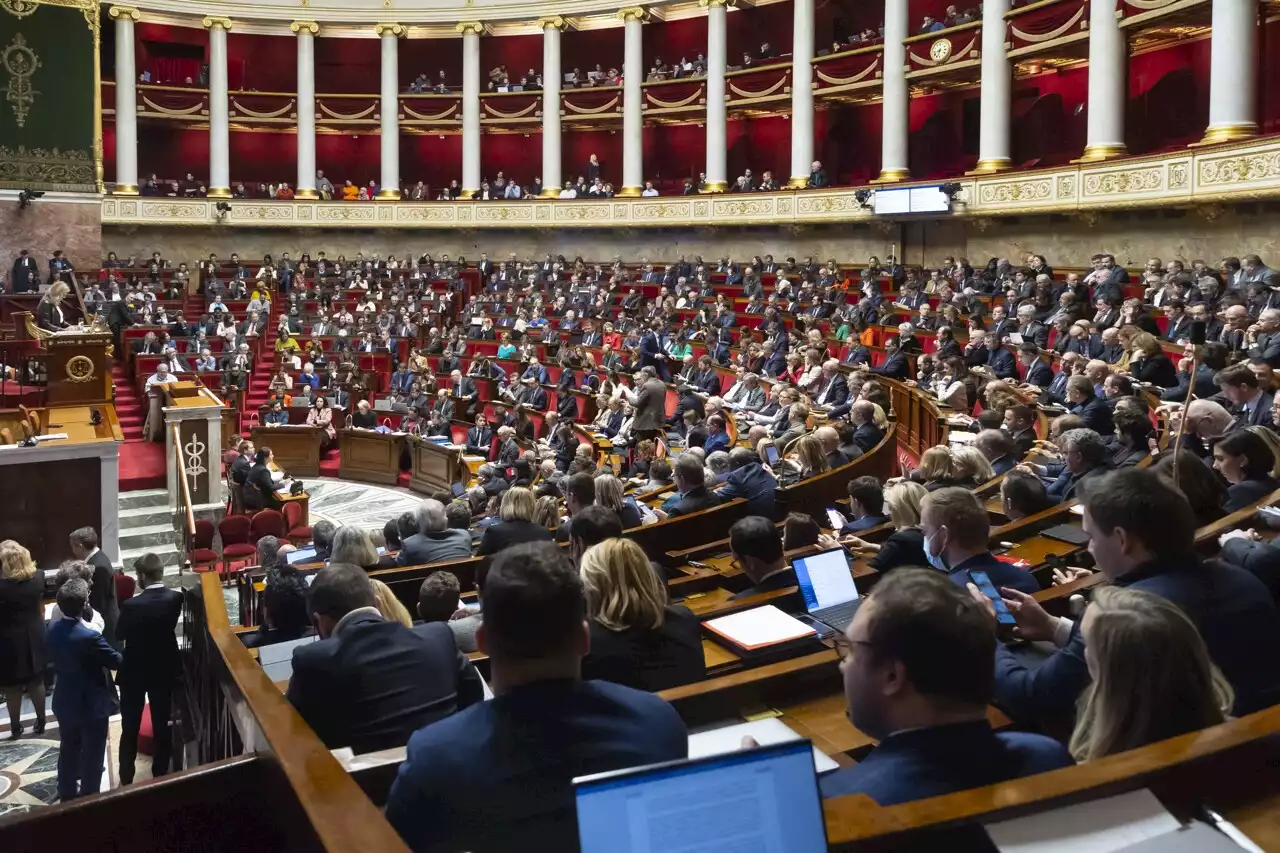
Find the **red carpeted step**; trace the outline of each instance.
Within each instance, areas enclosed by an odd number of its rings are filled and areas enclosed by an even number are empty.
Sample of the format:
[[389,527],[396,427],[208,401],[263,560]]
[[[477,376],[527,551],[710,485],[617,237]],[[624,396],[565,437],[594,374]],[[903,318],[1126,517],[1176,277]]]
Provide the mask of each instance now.
[[120,447],[119,472],[119,488],[121,492],[166,487],[165,444],[136,440],[126,440]]

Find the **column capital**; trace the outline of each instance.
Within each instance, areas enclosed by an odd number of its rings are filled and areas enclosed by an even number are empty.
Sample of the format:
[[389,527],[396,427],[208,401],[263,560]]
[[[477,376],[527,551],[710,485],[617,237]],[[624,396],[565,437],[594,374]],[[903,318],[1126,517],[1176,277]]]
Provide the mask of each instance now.
[[548,16],[539,18],[537,22],[540,29],[545,30],[549,28],[554,28],[562,32],[570,29],[572,25],[569,19],[563,16],[555,15],[557,16]]
[[638,6],[630,6],[618,10],[616,14],[618,18],[625,21],[633,19],[643,22],[647,22],[650,18],[650,13],[648,7]]
[[202,21],[202,25],[206,28],[222,28],[223,30],[230,31],[232,27],[232,22],[229,18],[223,17],[212,17],[205,17]]
[[114,19],[129,19],[137,22],[140,18],[139,10],[133,7],[121,6],[112,6],[109,10],[109,16]]
[[728,8],[737,6],[737,0],[699,0],[699,6],[703,8],[709,8],[715,6],[723,6]]
[[294,20],[290,25],[291,32],[298,34],[304,31],[308,32],[313,35],[317,34],[319,29],[318,23],[314,21]]
[[460,34],[465,35],[469,34],[484,35],[486,31],[486,27],[483,22],[475,21],[461,22],[456,24],[455,30]]
[[399,37],[403,36],[407,33],[407,29],[401,24],[397,23],[377,23],[374,27],[375,33],[379,36],[390,34]]

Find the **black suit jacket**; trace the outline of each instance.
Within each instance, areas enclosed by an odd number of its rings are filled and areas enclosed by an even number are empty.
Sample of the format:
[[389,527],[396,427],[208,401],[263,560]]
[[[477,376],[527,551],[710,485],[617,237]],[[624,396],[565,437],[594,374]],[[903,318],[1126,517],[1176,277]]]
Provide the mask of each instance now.
[[443,623],[430,623],[408,628],[369,612],[353,615],[337,634],[319,642],[295,648],[293,655],[293,672],[286,697],[329,749],[346,746],[359,753],[405,745],[413,732],[482,699],[479,676],[469,662],[458,650],[450,629]]
[[672,518],[717,506],[721,503],[720,497],[703,486],[692,489],[683,496],[672,508],[668,513],[668,517]]
[[90,604],[93,610],[102,614],[104,621],[103,634],[113,647],[119,648],[116,629],[120,613],[115,591],[114,572],[110,559],[99,549],[87,562],[94,567],[93,583],[90,592]]
[[156,587],[144,590],[136,596],[122,603],[117,628],[117,639],[122,646],[124,655],[117,682],[121,687],[154,688],[171,687],[179,672],[180,662],[175,630],[182,606],[182,593],[173,589]]
[[864,453],[868,452],[878,444],[884,438],[884,431],[873,423],[869,422],[860,425],[856,428],[853,437],[853,441]]
[[604,627],[594,620],[590,622],[591,651],[582,661],[583,680],[600,679],[647,691],[654,692],[705,679],[705,661],[701,642],[700,621],[684,606],[667,606],[665,611],[663,624],[655,629],[637,628],[615,631]]

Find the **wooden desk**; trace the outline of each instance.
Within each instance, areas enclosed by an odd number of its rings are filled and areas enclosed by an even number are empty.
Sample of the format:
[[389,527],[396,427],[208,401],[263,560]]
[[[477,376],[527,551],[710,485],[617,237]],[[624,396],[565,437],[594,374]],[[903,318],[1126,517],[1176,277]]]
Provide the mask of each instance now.
[[411,475],[410,488],[420,493],[429,493],[441,490],[450,491],[453,483],[470,481],[470,472],[464,458],[464,448],[452,447],[415,437],[405,437],[411,455]]
[[345,480],[358,480],[396,486],[400,471],[400,464],[405,437],[399,434],[391,434],[359,429],[340,429],[338,433],[338,442],[341,450],[340,477]]
[[257,448],[270,447],[274,454],[277,465],[293,476],[319,476],[320,450],[325,431],[318,427],[288,425],[273,427],[259,425],[252,428],[251,438]]

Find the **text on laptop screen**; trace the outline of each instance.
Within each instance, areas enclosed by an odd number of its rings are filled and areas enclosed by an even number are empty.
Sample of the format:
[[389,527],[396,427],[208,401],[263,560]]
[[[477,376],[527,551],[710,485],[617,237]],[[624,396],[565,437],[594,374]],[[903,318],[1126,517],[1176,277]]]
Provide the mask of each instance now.
[[756,750],[748,750],[708,760],[677,764],[576,783],[577,814],[582,853],[666,853],[674,850],[757,851],[773,853],[816,853],[827,849],[811,743],[807,740]]
[[317,554],[316,548],[312,547],[297,550],[286,554],[286,562],[291,565],[296,563],[313,561]]
[[815,555],[796,559],[793,564],[797,580],[809,612],[840,605],[858,598],[858,593],[854,583],[846,554],[843,550],[833,550]]

